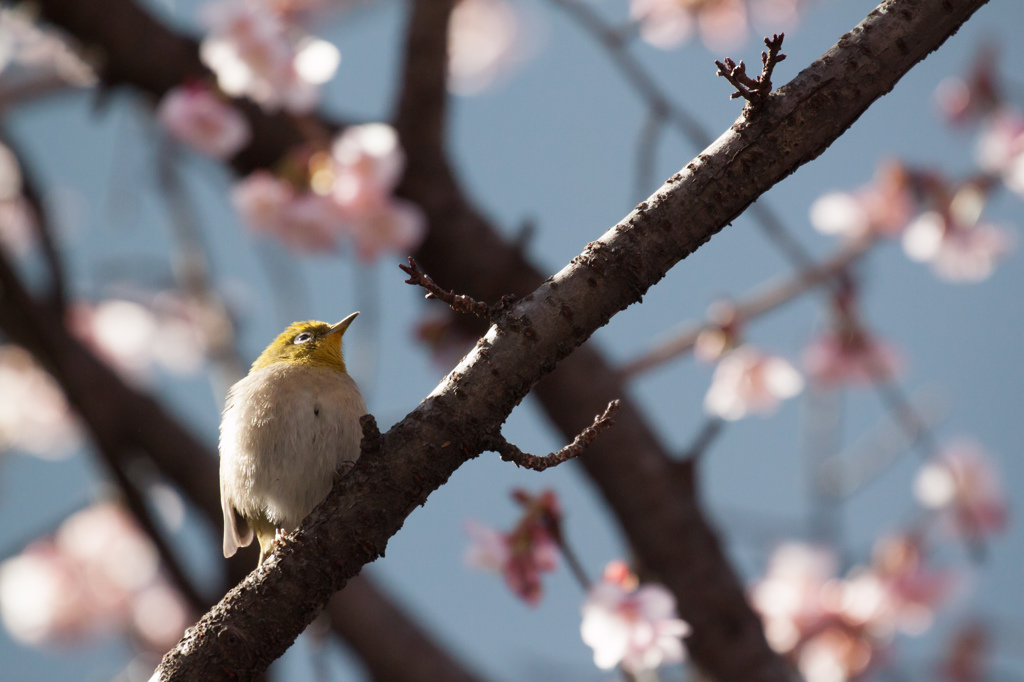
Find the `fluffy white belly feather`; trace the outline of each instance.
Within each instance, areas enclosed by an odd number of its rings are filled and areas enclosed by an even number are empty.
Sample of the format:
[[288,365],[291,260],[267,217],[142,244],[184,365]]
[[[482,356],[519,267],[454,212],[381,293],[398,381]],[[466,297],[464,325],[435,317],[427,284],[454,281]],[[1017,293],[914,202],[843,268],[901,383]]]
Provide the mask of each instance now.
[[358,458],[361,433],[359,418],[366,413],[365,404],[353,380],[345,373],[330,368],[295,365],[275,365],[255,371],[234,385],[229,392],[221,424],[220,455],[221,498],[225,519],[225,555],[251,543],[252,531],[234,512],[248,518],[264,518],[286,531],[293,530],[330,491],[336,471]]

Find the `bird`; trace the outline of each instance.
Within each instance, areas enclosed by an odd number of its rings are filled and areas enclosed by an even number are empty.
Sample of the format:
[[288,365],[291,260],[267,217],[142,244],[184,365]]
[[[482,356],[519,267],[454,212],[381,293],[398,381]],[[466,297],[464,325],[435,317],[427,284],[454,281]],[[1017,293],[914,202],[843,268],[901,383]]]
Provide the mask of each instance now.
[[319,321],[296,322],[284,329],[253,363],[248,375],[229,388],[222,415],[219,444],[221,504],[224,518],[223,555],[231,558],[239,548],[249,546],[255,534],[260,546],[259,566],[269,557],[282,535],[295,529],[331,489],[336,474],[358,459],[361,436],[360,418],[366,413],[365,403],[356,383],[347,372],[342,350],[342,336],[359,313],[355,311],[333,326]]

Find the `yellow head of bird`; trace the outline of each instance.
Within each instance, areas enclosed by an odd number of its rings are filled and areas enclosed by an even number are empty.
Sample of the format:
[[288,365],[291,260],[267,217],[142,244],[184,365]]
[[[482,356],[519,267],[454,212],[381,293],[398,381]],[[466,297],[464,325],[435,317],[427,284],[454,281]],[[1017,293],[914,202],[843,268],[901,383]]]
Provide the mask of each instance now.
[[317,321],[294,322],[273,341],[253,363],[251,372],[276,364],[290,364],[329,368],[344,372],[346,368],[342,352],[342,337],[351,323],[359,313],[355,312],[333,325]]

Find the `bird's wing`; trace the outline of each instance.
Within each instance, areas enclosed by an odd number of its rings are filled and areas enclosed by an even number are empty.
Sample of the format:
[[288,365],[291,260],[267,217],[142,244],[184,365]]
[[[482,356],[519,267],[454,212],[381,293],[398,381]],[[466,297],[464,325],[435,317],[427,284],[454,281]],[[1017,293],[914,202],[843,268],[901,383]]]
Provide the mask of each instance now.
[[245,547],[251,544],[254,534],[252,526],[239,512],[234,503],[234,487],[225,480],[234,476],[225,476],[231,470],[233,457],[237,445],[234,441],[234,429],[226,427],[235,407],[235,385],[228,394],[222,420],[220,450],[220,495],[224,522],[223,543],[223,553],[226,558],[234,555],[239,547]]
[[254,532],[249,523],[238,513],[233,504],[230,494],[226,489],[222,480],[221,485],[221,503],[224,520],[223,553],[226,558],[233,556],[238,548],[249,546],[253,540]]

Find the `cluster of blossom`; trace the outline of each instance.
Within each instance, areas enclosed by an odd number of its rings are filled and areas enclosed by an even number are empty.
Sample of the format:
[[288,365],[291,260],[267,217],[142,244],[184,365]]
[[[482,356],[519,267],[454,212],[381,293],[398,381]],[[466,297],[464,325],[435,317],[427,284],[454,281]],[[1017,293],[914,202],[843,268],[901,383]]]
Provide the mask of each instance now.
[[542,596],[541,573],[555,571],[559,563],[559,549],[556,536],[560,524],[561,512],[557,498],[551,490],[546,491],[534,497],[522,490],[516,489],[511,496],[525,509],[523,515],[511,533],[505,533],[473,521],[466,522],[466,530],[472,541],[465,558],[468,565],[478,569],[498,572],[503,576],[512,592],[531,605],[537,604]]
[[[719,303],[712,307],[710,318],[714,321],[699,334],[695,346],[695,355],[704,361],[717,363],[704,403],[707,414],[727,420],[735,420],[754,413],[764,415],[774,413],[781,401],[798,395],[804,389],[804,377],[787,359],[765,353],[749,343],[740,345],[741,322],[730,305]],[[841,385],[868,385],[894,376],[899,366],[897,355],[889,346],[871,336],[858,324],[853,309],[855,298],[848,292],[835,298],[833,327],[814,337],[803,353],[803,369],[820,387],[835,387]]]
[[895,163],[887,163],[882,166],[873,183],[853,193],[834,192],[821,197],[811,207],[810,218],[814,227],[823,233],[837,235],[849,241],[900,236],[905,253],[913,260],[930,264],[936,275],[953,282],[975,282],[987,278],[994,270],[996,263],[1010,251],[1013,241],[1005,228],[980,220],[992,184],[987,177],[973,178],[961,183],[952,183],[936,173],[908,168]]
[[741,44],[747,37],[751,20],[779,29],[796,25],[802,0],[631,0],[630,11],[632,20],[638,23],[641,37],[647,42],[655,46],[668,49],[686,42],[697,34],[705,45],[712,49],[727,49]]
[[455,6],[449,24],[448,51],[448,87],[451,92],[461,95],[472,95],[477,94],[493,84],[510,70],[515,63],[520,60],[525,48],[523,44],[523,27],[515,9],[507,0],[460,0]]
[[231,158],[248,143],[251,136],[250,127],[246,118],[201,80],[187,85],[174,88],[167,92],[159,104],[157,115],[159,120],[172,136],[201,153],[220,159]]
[[607,670],[620,666],[627,673],[638,674],[666,665],[681,663],[686,659],[686,650],[682,640],[692,632],[690,626],[677,616],[675,596],[663,585],[652,583],[640,585],[637,576],[630,571],[624,562],[612,561],[606,568],[602,581],[591,588],[582,608],[581,638],[594,652],[594,662],[599,668]]
[[302,251],[327,251],[336,247],[339,239],[346,237],[352,241],[358,255],[365,260],[372,260],[386,250],[408,252],[417,246],[425,234],[425,220],[419,208],[412,203],[393,197],[392,192],[403,174],[405,159],[395,130],[386,124],[376,123],[349,127],[334,141],[330,153],[322,151],[307,155],[288,169],[288,179],[265,171],[257,171],[240,182],[232,192],[233,203],[248,224],[257,232],[275,237],[291,248]]
[[200,55],[203,61],[216,75],[220,90],[233,97],[247,96],[271,113],[281,108],[295,114],[308,112],[315,106],[318,96],[317,86],[332,78],[340,62],[340,53],[332,43],[306,35],[294,20],[307,8],[291,3],[272,0],[218,0],[203,7],[201,17],[209,32],[200,47]]
[[72,331],[95,352],[129,379],[137,381],[145,379],[154,366],[175,374],[189,374],[198,370],[205,361],[207,342],[201,321],[203,310],[201,305],[170,291],[157,294],[148,305],[129,300],[113,298],[94,303],[79,302],[69,309],[67,323]]
[[56,31],[46,29],[32,17],[31,10],[22,5],[0,8],[0,73],[16,67],[31,73],[50,73],[73,85],[86,86],[96,83],[96,76],[92,68],[79,57]]
[[[841,682],[857,679],[882,661],[897,632],[918,636],[931,626],[936,613],[964,583],[953,569],[930,566],[926,543],[929,522],[912,530],[877,542],[870,564],[853,567],[842,579],[835,576],[837,560],[830,550],[797,543],[781,545],[770,560],[766,575],[751,587],[751,602],[763,618],[766,637],[773,648],[791,659],[808,682]],[[956,440],[920,470],[914,485],[916,495],[927,508],[936,512],[926,520],[975,541],[981,541],[1004,526],[1007,506],[991,464],[976,444]]]
[[[618,666],[630,673],[638,673],[685,660],[685,648],[681,639],[690,633],[690,627],[677,616],[675,597],[663,585],[641,584],[622,561],[609,563],[601,582],[589,588],[582,610],[581,634],[583,641],[593,649],[595,664],[604,670]],[[512,592],[531,605],[537,604],[542,596],[541,574],[556,570],[561,547],[561,510],[556,496],[549,490],[535,496],[516,489],[512,496],[524,509],[523,516],[510,533],[505,533],[474,522],[467,523],[467,530],[472,542],[466,553],[467,564],[474,568],[501,573]]]
[[184,601],[160,573],[157,551],[124,509],[112,503],[100,503],[67,518],[53,536],[35,541],[20,553],[0,564],[0,618],[13,639],[30,645],[71,644],[89,640],[101,635],[129,633],[149,650],[163,652],[177,641],[192,618]]
[[1002,96],[990,54],[984,51],[967,78],[949,78],[941,83],[936,94],[939,105],[949,121],[956,125],[978,124],[979,130],[976,158],[981,174],[963,181],[952,182],[933,172],[912,169],[893,163],[883,164],[873,183],[853,193],[835,192],[822,197],[811,207],[811,222],[822,233],[839,235],[848,240],[901,236],[905,253],[913,260],[928,263],[939,277],[956,282],[976,282],[991,276],[997,262],[1011,250],[1014,240],[1006,228],[981,220],[990,193],[1000,183],[1024,198],[1024,114],[1007,103]]
[[71,454],[81,441],[81,430],[61,390],[52,377],[37,364],[29,352],[18,346],[4,344],[0,349],[0,448],[13,449],[47,459],[60,458]]
[[960,126],[977,125],[980,129],[977,144],[976,159],[982,171],[1003,182],[1008,189],[1024,198],[1024,113],[1005,99],[996,70],[993,49],[983,48],[967,76],[946,78],[939,86],[936,95],[940,109],[952,124]]
[[36,221],[34,211],[23,194],[23,180],[20,166],[14,153],[7,147],[0,143],[0,244],[9,253],[16,256],[24,255],[36,242]]

